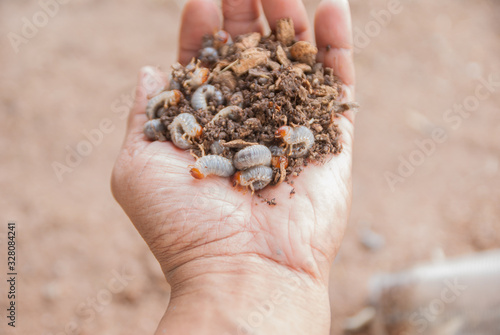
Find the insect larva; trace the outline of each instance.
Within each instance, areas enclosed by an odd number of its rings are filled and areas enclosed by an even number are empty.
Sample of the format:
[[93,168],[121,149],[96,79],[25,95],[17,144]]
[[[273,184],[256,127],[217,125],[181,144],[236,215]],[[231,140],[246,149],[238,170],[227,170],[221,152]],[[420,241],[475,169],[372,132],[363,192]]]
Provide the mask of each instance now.
[[289,164],[287,156],[283,156],[273,156],[271,161],[271,165],[274,167],[278,169],[285,168],[285,169],[287,168]]
[[210,147],[210,152],[215,155],[219,155],[223,153],[224,149],[224,148],[219,140],[217,140],[212,143]]
[[210,73],[209,69],[201,67],[202,68],[196,68],[189,79],[185,80],[183,84],[184,87],[188,87],[192,89],[195,89],[204,84],[208,79]]
[[181,88],[181,86],[177,80],[175,79],[174,78],[172,74],[169,74],[168,81],[168,89],[171,90],[180,90]]
[[274,145],[272,146],[270,146],[269,149],[271,152],[273,156],[281,156],[285,155],[285,151],[284,148]]
[[[313,133],[307,127],[303,126],[292,128],[288,126],[282,126],[276,130],[275,135],[277,138],[281,138],[286,144],[289,150],[291,157],[300,157],[304,156],[314,143],[315,139]],[[293,147],[299,145],[298,149]]]
[[165,91],[151,98],[148,102],[146,109],[146,114],[149,119],[153,119],[157,117],[157,111],[162,107],[166,108],[170,106],[174,106],[178,104],[183,94],[178,90],[172,90],[170,91]]
[[219,48],[224,45],[228,45],[232,44],[232,40],[231,35],[227,32],[223,30],[220,30],[214,34],[214,47]]
[[262,189],[270,183],[272,179],[273,173],[272,169],[270,167],[259,165],[260,166],[255,166],[244,171],[238,171],[234,176],[234,182],[238,185],[249,187],[253,192]]
[[273,145],[273,146],[268,147],[271,152],[273,156],[271,161],[271,165],[274,167],[279,169],[283,167],[286,169],[287,168],[289,163],[288,160],[287,156],[285,154],[285,149],[281,147]]
[[216,62],[218,59],[218,53],[216,49],[212,47],[206,47],[201,51],[200,55],[200,59],[203,61],[204,60],[210,63]]
[[173,143],[178,147],[182,149],[188,149],[192,147],[191,140],[199,137],[202,133],[202,127],[198,123],[193,115],[188,113],[182,113],[177,115],[168,128],[170,132]]
[[243,109],[238,106],[227,106],[219,111],[212,119],[208,124],[209,125],[211,125],[216,121],[221,118],[232,117],[233,115],[237,115],[237,113],[241,113],[242,110]]
[[160,119],[154,119],[146,122],[144,125],[143,131],[147,138],[152,141],[158,140],[161,141],[166,141],[166,139],[165,135],[166,129],[163,123]]
[[210,175],[214,175],[222,177],[228,177],[234,174],[235,170],[233,164],[229,159],[216,155],[208,155],[200,158],[196,161],[190,172],[193,177],[197,179],[202,179]]
[[254,145],[245,148],[239,151],[234,155],[233,159],[233,163],[235,167],[239,170],[245,170],[254,166],[261,165],[270,166],[271,162],[272,155],[270,150],[266,146],[262,145]]
[[207,109],[208,105],[207,103],[207,99],[214,99],[214,100],[218,106],[224,102],[224,98],[221,92],[212,85],[206,84],[199,87],[193,94],[191,100],[191,106],[196,110],[203,109],[203,110]]
[[232,105],[236,105],[240,107],[243,107],[243,95],[241,91],[234,93],[231,97],[229,102],[231,106]]

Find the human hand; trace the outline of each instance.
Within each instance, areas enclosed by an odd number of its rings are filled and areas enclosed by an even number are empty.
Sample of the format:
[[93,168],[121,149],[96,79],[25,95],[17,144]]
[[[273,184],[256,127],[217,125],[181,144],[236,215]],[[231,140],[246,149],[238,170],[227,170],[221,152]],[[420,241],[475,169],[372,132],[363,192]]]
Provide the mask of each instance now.
[[[166,78],[157,70],[148,66],[141,70],[135,103],[129,117],[126,137],[112,174],[112,192],[158,260],[172,288],[170,305],[156,333],[213,333],[221,334],[244,330],[249,333],[257,328],[264,333],[298,333],[319,334],[328,332],[330,320],[328,296],[328,277],[330,266],[340,245],[348,217],[351,198],[351,168],[354,114],[350,110],[335,120],[342,132],[343,151],[324,165],[311,164],[294,180],[295,196],[290,199],[291,186],[283,184],[260,191],[264,198],[277,198],[278,206],[268,206],[255,196],[238,192],[227,178],[192,179],[188,167],[194,160],[186,151],[178,149],[170,142],[149,142],[143,134],[147,96],[166,84]],[[344,83],[344,101],[353,100],[354,84],[351,24],[348,2],[344,0],[324,0],[318,7],[315,19],[315,37],[319,51],[317,60],[332,68]],[[200,49],[202,36],[220,29],[218,9],[214,0],[190,0],[184,8],[180,36],[179,61],[186,64]],[[263,31],[258,0],[223,0],[223,28],[233,36],[253,31]],[[297,39],[309,41],[312,37],[304,6],[300,0],[263,0],[262,9],[272,29],[277,19],[290,16],[294,22]],[[248,320],[259,304],[269,300],[273,306],[271,315],[258,326]],[[281,291],[281,299],[271,299]]]

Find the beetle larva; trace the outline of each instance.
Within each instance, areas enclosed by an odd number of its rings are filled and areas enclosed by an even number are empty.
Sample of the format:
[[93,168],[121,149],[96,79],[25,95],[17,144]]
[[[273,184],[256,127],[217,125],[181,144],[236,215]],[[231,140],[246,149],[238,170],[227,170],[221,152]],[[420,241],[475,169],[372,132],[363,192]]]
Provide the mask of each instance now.
[[161,141],[166,141],[166,139],[165,135],[166,129],[163,123],[160,119],[154,119],[146,122],[144,125],[143,131],[147,138],[152,141],[158,140]]
[[252,190],[252,193],[257,190],[263,189],[265,187],[271,182],[273,176],[273,172],[271,168],[266,166],[258,165],[243,171],[238,171],[234,176],[234,180],[237,185],[248,187]]
[[202,133],[202,127],[198,123],[193,115],[188,113],[182,113],[177,115],[168,128],[170,132],[173,143],[178,147],[182,149],[188,149],[192,147],[191,140],[199,137]]
[[193,94],[191,98],[191,106],[196,110],[202,109],[204,110],[208,108],[207,99],[214,99],[214,100],[218,106],[224,102],[224,98],[221,92],[212,85],[206,84],[199,87]]
[[225,118],[228,117],[232,118],[233,115],[237,115],[237,113],[241,113],[242,110],[243,109],[238,106],[227,106],[219,111],[212,119],[208,124],[209,125],[211,125],[216,121],[221,118]]
[[261,165],[270,166],[271,162],[272,155],[270,150],[266,146],[262,145],[252,145],[254,146],[249,146],[239,151],[234,155],[233,162],[235,167],[239,170],[245,170],[254,166]]
[[223,30],[219,30],[213,35],[214,39],[213,43],[215,48],[217,48],[217,49],[223,46],[224,45],[231,45],[233,42],[230,34],[227,32]]
[[190,78],[184,81],[183,85],[184,87],[188,87],[192,89],[195,89],[207,82],[210,73],[209,69],[201,67],[197,67],[192,74]]
[[196,161],[190,172],[193,177],[197,179],[202,179],[210,175],[214,175],[222,177],[228,177],[234,174],[235,170],[233,164],[229,159],[216,155],[208,155],[200,158]]
[[215,155],[219,155],[223,153],[224,149],[224,148],[221,143],[220,140],[217,140],[212,143],[210,147],[210,152]]
[[174,106],[178,104],[183,94],[178,90],[172,90],[170,91],[165,91],[153,97],[149,100],[145,111],[148,118],[151,119],[157,118],[157,112],[161,107],[165,107]]
[[[287,147],[289,146],[290,157],[301,157],[305,155],[315,142],[314,136],[311,130],[304,126],[300,126],[293,128],[289,126],[282,126],[276,130],[275,135],[277,138],[281,138],[286,143]],[[300,147],[297,149],[293,147],[298,145]]]
[[204,60],[209,62],[212,63],[217,61],[219,57],[218,53],[216,49],[212,47],[206,47],[201,51],[200,55],[200,59],[203,61]]

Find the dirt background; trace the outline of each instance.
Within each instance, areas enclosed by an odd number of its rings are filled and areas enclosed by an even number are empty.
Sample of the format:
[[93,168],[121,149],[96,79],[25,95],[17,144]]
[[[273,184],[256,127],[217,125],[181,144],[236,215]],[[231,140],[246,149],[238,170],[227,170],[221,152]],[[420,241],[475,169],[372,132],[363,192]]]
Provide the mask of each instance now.
[[[7,37],[9,32],[21,33],[24,17],[31,19],[41,8],[37,1],[0,1],[0,194],[0,255],[5,255],[7,221],[16,220],[18,233],[18,304],[17,329],[6,328],[5,309],[7,284],[0,280],[0,334],[152,334],[168,303],[169,291],[158,266],[140,237],[112,197],[109,187],[110,172],[124,133],[125,122],[120,112],[131,95],[138,69],[145,64],[167,66],[175,60],[181,1],[119,1],[75,0],[61,5],[53,17],[15,53]],[[392,16],[386,25],[378,24],[370,12],[388,9],[386,0],[352,0],[351,4],[357,41],[357,98],[362,107],[357,120],[354,166],[354,195],[352,213],[345,239],[331,275],[332,334],[340,334],[343,321],[362,307],[367,297],[369,277],[375,273],[398,271],[419,263],[500,247],[500,180],[499,176],[500,128],[500,85],[487,99],[473,100],[482,77],[494,76],[500,81],[500,5],[494,0],[401,1],[401,12]],[[86,138],[83,132],[98,128],[102,119],[109,119],[114,128],[70,171],[59,181],[52,167],[53,162],[63,163],[68,152]],[[444,129],[448,138],[423,156],[415,141],[429,140],[437,127]],[[397,173],[402,158],[420,163],[392,188],[387,181],[387,172]],[[362,245],[361,237],[367,227],[386,240],[381,248],[371,251]],[[470,103],[470,115],[449,114],[448,109],[464,102]],[[0,256],[0,278],[5,278],[7,256]],[[121,288],[116,281],[116,273],[123,273],[127,284]],[[307,0],[306,4],[311,16],[318,0]],[[359,31],[370,32],[368,38],[361,39]],[[109,295],[109,288],[119,288]]]

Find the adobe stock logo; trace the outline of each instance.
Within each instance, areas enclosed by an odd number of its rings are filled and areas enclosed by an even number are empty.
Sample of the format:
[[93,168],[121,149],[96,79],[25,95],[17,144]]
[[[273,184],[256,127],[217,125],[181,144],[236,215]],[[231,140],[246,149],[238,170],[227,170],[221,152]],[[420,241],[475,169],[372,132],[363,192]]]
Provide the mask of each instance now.
[[[456,278],[452,281],[447,279],[443,282],[445,286],[441,291],[439,297],[436,298],[429,302],[428,306],[421,307],[418,311],[411,314],[410,317],[410,322],[416,329],[418,333],[424,333],[427,329],[430,323],[434,322],[440,315],[444,313],[446,309],[446,305],[453,303],[461,296],[468,286],[459,283]],[[404,333],[399,335],[405,335]]]
[[40,9],[32,15],[31,20],[24,16],[21,18],[22,24],[20,34],[11,31],[6,35],[15,53],[18,53],[21,45],[26,44],[38,34],[40,29],[44,28],[49,23],[50,19],[56,16],[60,9],[60,5],[68,4],[71,0],[41,0],[38,2]]
[[387,9],[383,9],[378,11],[374,10],[374,9],[370,11],[370,15],[373,19],[367,22],[362,29],[358,27],[354,27],[353,34],[354,53],[358,54],[364,49],[368,47],[373,39],[379,36],[382,31],[382,29],[389,25],[394,17],[402,12],[404,8],[400,0],[389,0],[387,3]]
[[490,98],[492,94],[496,93],[500,87],[500,75],[490,74],[487,79],[481,78],[476,86],[473,94],[465,97],[460,103],[456,103],[450,108],[444,111],[442,118],[445,123],[445,127],[434,127],[429,138],[419,139],[413,140],[416,148],[406,155],[398,155],[398,165],[395,171],[384,171],[384,177],[392,193],[396,190],[396,185],[403,183],[415,173],[417,167],[423,165],[428,157],[432,156],[436,151],[438,146],[446,142],[449,137],[449,132],[459,129],[465,120],[478,110],[482,102]]

